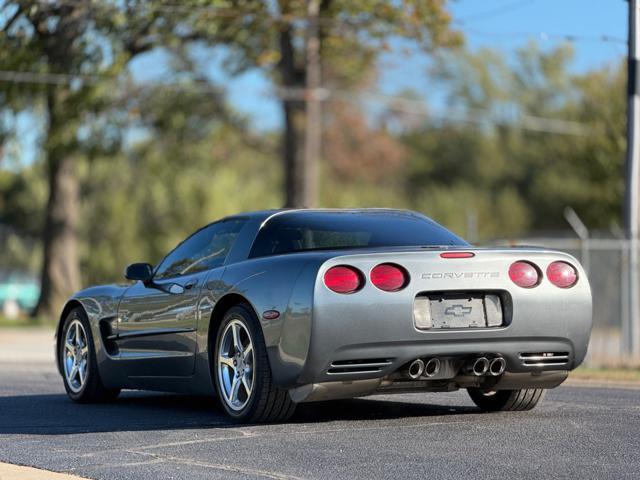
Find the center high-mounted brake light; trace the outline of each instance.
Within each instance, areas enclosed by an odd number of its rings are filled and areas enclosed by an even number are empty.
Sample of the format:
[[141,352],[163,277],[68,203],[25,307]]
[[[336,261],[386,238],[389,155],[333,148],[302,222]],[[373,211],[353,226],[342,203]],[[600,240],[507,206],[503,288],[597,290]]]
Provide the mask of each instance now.
[[541,280],[541,274],[538,268],[534,264],[524,261],[517,261],[510,266],[508,274],[511,280],[517,285],[523,288],[532,288],[538,285]]
[[326,271],[324,275],[324,283],[329,289],[337,293],[346,294],[353,293],[361,289],[364,284],[364,275],[357,269],[353,267],[344,265],[335,266]]
[[373,268],[370,273],[370,280],[379,289],[389,292],[397,291],[403,289],[409,282],[409,274],[404,268],[399,265],[388,263],[380,264]]
[[441,259],[442,258],[450,259],[471,258],[475,256],[476,255],[472,252],[444,252],[440,254]]

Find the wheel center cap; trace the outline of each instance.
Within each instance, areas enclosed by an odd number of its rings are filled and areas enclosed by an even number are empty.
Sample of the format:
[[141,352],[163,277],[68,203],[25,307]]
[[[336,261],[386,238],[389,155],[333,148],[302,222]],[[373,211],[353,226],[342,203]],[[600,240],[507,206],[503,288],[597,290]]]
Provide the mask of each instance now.
[[240,353],[239,353],[235,355],[234,362],[235,369],[237,376],[239,376],[243,373],[245,366],[244,356]]

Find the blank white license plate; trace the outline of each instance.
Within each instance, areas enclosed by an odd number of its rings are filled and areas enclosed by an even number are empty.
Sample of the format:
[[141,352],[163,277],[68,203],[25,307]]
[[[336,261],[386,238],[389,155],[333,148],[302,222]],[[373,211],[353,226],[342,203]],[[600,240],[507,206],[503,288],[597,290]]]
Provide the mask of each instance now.
[[502,325],[502,311],[500,297],[495,294],[445,294],[441,295],[429,295],[429,305],[432,328],[476,328],[493,327]]

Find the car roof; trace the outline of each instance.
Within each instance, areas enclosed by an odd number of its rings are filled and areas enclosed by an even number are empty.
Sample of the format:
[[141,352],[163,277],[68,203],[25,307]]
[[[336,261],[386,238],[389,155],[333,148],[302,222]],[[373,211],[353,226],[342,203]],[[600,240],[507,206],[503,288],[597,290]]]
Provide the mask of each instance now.
[[228,219],[241,217],[248,218],[259,221],[263,223],[274,217],[291,213],[302,214],[307,213],[311,214],[318,213],[365,213],[369,214],[374,213],[399,213],[418,217],[422,218],[426,218],[423,214],[410,210],[386,208],[284,208],[282,209],[273,209],[245,212],[226,217]]

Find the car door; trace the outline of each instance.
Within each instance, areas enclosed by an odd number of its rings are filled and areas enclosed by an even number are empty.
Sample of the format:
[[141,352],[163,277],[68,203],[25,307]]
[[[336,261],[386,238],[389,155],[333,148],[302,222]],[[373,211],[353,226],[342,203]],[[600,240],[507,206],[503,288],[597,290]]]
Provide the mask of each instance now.
[[233,244],[245,220],[233,219],[212,224],[198,231],[184,241],[165,257],[155,269],[153,279],[148,283],[138,282],[130,287],[123,296],[118,309],[118,330],[117,341],[120,358],[124,363],[127,374],[132,377],[147,376],[189,376],[194,372],[196,347],[196,333],[198,318],[198,300],[204,284],[212,269],[222,268],[227,255]]

